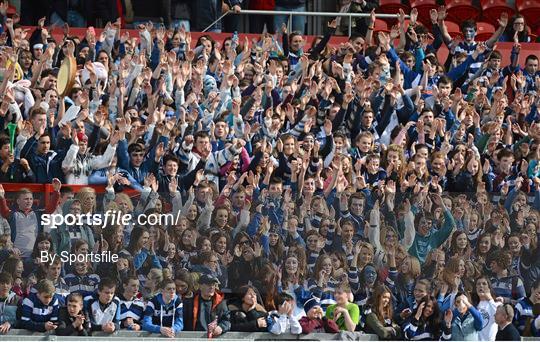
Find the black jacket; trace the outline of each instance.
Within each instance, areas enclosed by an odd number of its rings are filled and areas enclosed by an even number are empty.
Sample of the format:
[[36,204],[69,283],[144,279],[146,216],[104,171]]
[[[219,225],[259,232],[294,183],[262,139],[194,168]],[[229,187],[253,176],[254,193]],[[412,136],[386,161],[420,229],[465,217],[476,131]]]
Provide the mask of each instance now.
[[229,305],[231,324],[231,331],[250,332],[267,332],[269,328],[265,327],[259,328],[256,320],[262,317],[266,318],[268,315],[264,308],[259,304],[256,305],[255,309],[245,312],[242,308],[241,302],[236,302]]
[[90,331],[89,326],[89,322],[87,318],[83,324],[83,329],[79,330],[75,329],[72,324],[76,319],[70,316],[66,307],[61,307],[59,311],[59,315],[58,326],[55,331],[56,335],[63,336],[88,336]]
[[511,323],[510,322],[503,330],[499,330],[496,335],[496,340],[499,341],[520,341],[521,337],[518,331],[515,326]]
[[[191,0],[191,14],[192,12],[191,20],[191,31],[201,31],[205,29],[222,15],[222,9],[221,0]],[[235,5],[241,5],[242,0],[227,0],[225,1],[231,8]],[[221,29],[221,23],[219,22],[212,27],[212,29]]]

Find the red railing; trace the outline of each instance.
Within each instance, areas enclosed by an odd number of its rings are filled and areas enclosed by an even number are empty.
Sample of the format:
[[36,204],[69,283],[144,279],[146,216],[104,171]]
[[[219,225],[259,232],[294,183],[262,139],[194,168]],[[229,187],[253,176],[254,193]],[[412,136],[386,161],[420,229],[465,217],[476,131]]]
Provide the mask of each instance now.
[[[23,183],[4,183],[2,185],[6,193],[14,193],[24,188],[29,189],[33,193],[37,194],[41,193],[44,195],[43,202],[44,209],[49,203],[50,199],[50,195],[54,190],[52,184],[45,184]],[[90,187],[94,189],[97,194],[101,194],[105,193],[105,185],[75,185],[63,184],[62,187],[71,187],[76,194],[81,188]],[[123,192],[127,194],[132,198],[138,197],[140,193],[139,191],[131,189],[125,189]]]

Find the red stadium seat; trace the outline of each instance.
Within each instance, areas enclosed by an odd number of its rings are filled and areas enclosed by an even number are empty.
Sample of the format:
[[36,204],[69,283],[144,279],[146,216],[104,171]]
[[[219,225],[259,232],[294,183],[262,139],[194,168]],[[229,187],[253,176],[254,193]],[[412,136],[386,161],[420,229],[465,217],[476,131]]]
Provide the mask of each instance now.
[[15,13],[17,13],[16,7],[13,5],[9,5],[6,13],[8,17],[12,17]]
[[478,7],[471,5],[471,0],[450,0],[446,2],[446,6],[449,19],[450,19],[456,22],[459,22],[470,19],[477,20],[480,14],[480,10]]
[[482,1],[482,18],[483,20],[492,24],[498,26],[498,20],[503,12],[508,13],[509,17],[513,16],[515,12],[514,8],[507,5],[505,0],[488,0],[486,1]]
[[[394,14],[398,13],[401,8],[407,15],[410,11],[409,6],[402,4],[402,0],[379,0],[379,7],[378,12],[383,13],[390,14]],[[386,18],[382,20],[386,21],[389,27],[390,27],[397,23],[397,19],[393,18]]]
[[428,27],[431,27],[431,22],[429,13],[431,9],[435,9],[439,7],[438,6],[435,0],[412,0],[410,1],[411,9],[415,7],[418,11],[418,20],[422,23]]
[[516,7],[519,13],[524,16],[527,25],[534,29],[535,28],[540,27],[540,2],[536,0],[516,0]]
[[385,32],[389,32],[388,26],[386,22],[387,21],[385,21],[381,19],[376,19],[374,26],[374,32],[384,31]]
[[477,31],[476,41],[485,41],[489,39],[495,31],[495,27],[489,23],[485,22],[478,22],[477,25],[478,30]]

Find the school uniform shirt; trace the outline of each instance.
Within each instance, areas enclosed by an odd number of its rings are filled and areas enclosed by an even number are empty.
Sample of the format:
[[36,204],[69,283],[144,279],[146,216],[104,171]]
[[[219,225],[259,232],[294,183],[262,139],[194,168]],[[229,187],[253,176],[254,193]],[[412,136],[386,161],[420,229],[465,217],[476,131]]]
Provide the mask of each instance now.
[[515,310],[514,321],[520,333],[520,334],[524,334],[527,325],[527,321],[534,320],[535,318],[533,311],[533,307],[534,305],[528,297],[526,297],[519,301],[515,306]]
[[120,303],[119,299],[115,296],[110,303],[103,304],[99,301],[99,297],[98,293],[94,293],[84,298],[84,306],[90,320],[91,326],[91,331],[102,331],[102,325],[110,322],[114,323],[116,327],[115,332],[120,328],[119,322],[120,312]]
[[128,318],[132,318],[136,322],[142,321],[145,309],[145,304],[141,299],[136,296],[130,299],[126,299],[123,295],[119,295],[120,305],[120,320],[123,321]]
[[23,300],[22,304],[21,323],[21,327],[32,331],[45,332],[45,323],[49,321],[54,323],[58,321],[60,305],[59,295],[54,294],[51,302],[46,305],[40,301],[36,293],[31,293],[28,297]]
[[83,298],[94,293],[97,289],[98,285],[100,281],[100,277],[96,274],[77,275],[72,272],[64,277],[65,282],[69,287],[69,292],[72,293],[76,292],[82,294]]

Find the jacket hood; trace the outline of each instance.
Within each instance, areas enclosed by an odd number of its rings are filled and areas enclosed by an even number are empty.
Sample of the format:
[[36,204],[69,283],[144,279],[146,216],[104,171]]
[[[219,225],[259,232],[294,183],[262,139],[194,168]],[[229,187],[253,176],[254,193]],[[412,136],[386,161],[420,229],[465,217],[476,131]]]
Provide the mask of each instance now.
[[79,202],[79,200],[71,199],[69,200],[67,200],[62,206],[62,214],[65,216],[70,213],[71,206],[72,206],[74,202]]
[[162,293],[158,293],[156,296],[156,298],[159,304],[164,306],[167,307],[174,303],[178,298],[178,295],[176,294],[175,293],[171,301],[167,305],[164,301]]

